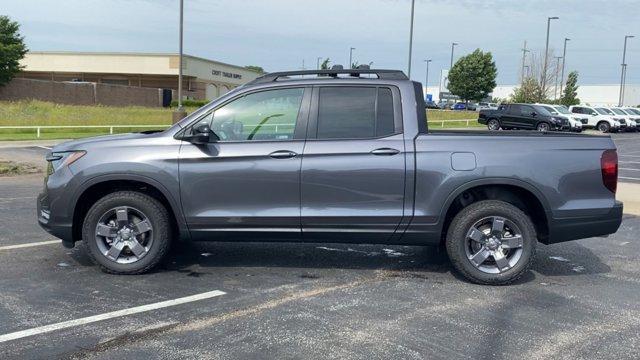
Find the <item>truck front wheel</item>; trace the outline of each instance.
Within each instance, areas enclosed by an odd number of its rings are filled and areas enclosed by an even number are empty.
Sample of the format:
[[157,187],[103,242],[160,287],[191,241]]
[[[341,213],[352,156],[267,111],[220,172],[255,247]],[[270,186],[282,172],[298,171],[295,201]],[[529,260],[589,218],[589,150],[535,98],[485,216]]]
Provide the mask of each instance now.
[[159,201],[148,195],[134,191],[119,191],[107,195],[96,202],[88,211],[83,224],[82,236],[92,260],[100,266],[103,271],[116,274],[138,274],[146,272],[155,267],[164,257],[168,252],[171,239],[170,223],[168,211]]
[[470,205],[459,212],[452,221],[448,230],[446,240],[446,247],[448,255],[455,269],[470,281],[481,284],[498,285],[508,284],[518,279],[531,267],[535,254],[535,247],[537,239],[534,225],[529,217],[522,211],[516,207],[506,202],[494,200],[485,200]]

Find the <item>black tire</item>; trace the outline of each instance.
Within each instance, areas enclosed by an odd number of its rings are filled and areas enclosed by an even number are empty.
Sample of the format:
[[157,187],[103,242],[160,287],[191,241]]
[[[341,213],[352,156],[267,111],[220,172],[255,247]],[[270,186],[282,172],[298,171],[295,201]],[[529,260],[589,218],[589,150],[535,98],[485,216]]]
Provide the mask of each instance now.
[[602,121],[597,124],[596,128],[600,131],[604,133],[608,133],[611,132],[611,127],[609,123],[605,121]]
[[[459,212],[454,218],[448,230],[446,238],[446,247],[448,255],[455,269],[467,279],[474,283],[492,285],[504,285],[514,282],[529,270],[535,257],[537,237],[534,225],[529,217],[522,211],[516,207],[506,202],[494,200],[485,200],[470,205]],[[468,235],[471,228],[480,220],[492,217],[498,217],[506,219],[519,228],[522,239],[519,255],[512,267],[507,270],[496,273],[487,273],[472,263],[471,257],[467,256]],[[492,260],[487,258],[488,262]]]
[[536,127],[537,131],[543,132],[547,132],[551,130],[551,127],[549,123],[543,122],[539,122]]
[[[105,272],[115,274],[141,274],[149,271],[159,264],[168,253],[172,238],[172,234],[168,210],[157,200],[140,192],[132,191],[118,191],[105,196],[92,205],[85,217],[82,230],[83,240],[88,250],[89,257]],[[153,230],[150,236],[152,240],[144,256],[130,263],[119,263],[109,258],[100,250],[96,233],[96,229],[101,218],[110,210],[119,207],[126,207],[135,209],[147,217]]]
[[500,130],[501,124],[500,126],[500,122],[496,119],[489,119],[487,122],[487,126],[488,130],[493,131],[495,131]]

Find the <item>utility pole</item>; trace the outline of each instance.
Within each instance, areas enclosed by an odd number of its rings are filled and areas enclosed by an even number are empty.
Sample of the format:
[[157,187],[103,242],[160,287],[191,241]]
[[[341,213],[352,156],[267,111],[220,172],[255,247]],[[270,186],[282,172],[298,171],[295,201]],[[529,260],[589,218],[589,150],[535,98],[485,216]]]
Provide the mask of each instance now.
[[522,60],[521,78],[521,82],[524,82],[525,74],[525,65],[526,53],[530,51],[530,50],[527,49],[527,42],[525,39],[524,44],[524,46],[522,50],[523,51]]
[[353,50],[357,49],[353,47],[350,47],[349,60],[348,69],[351,69],[352,67],[352,63],[353,65],[352,60]]
[[408,75],[409,79],[411,78],[411,74],[412,52],[413,31],[414,25],[414,16],[415,0],[412,0],[411,5],[411,16],[410,25],[409,44],[408,65]]
[[564,75],[566,60],[566,54],[567,42],[571,40],[572,39],[566,38],[564,40],[563,54],[562,59],[562,66],[560,84],[560,92],[562,97],[563,85],[564,79]]
[[558,17],[548,17],[547,22],[546,42],[544,58],[544,64],[541,74],[542,72],[541,85],[541,89],[546,92],[546,85],[548,58],[549,39],[550,33],[550,24],[551,20],[555,20],[560,18]]
[[183,0],[180,0],[179,19],[179,64],[178,85],[178,89],[177,93],[178,99],[178,105],[177,109],[173,112],[172,117],[173,123],[176,123],[186,116],[187,114],[182,105],[182,100],[183,66]]
[[450,71],[453,66],[454,49],[454,48],[456,45],[460,45],[458,43],[452,42],[451,50],[450,67],[449,69]]
[[426,97],[428,87],[428,83],[429,69],[429,63],[433,60],[429,59],[424,60],[425,64],[426,62],[426,67],[425,84],[425,95]]
[[556,61],[556,65],[555,78],[554,84],[555,82],[554,91],[554,100],[558,99],[557,98],[558,82],[558,77],[560,65],[560,59],[562,59],[562,57],[558,56],[555,57]]
[[321,69],[320,68],[320,60],[323,58],[321,57],[317,57],[317,70]]
[[635,37],[632,35],[626,35],[624,39],[623,56],[622,62],[621,66],[622,66],[621,74],[620,91],[619,98],[619,102],[618,106],[623,106],[624,98],[624,89],[626,73],[626,56],[627,40]]

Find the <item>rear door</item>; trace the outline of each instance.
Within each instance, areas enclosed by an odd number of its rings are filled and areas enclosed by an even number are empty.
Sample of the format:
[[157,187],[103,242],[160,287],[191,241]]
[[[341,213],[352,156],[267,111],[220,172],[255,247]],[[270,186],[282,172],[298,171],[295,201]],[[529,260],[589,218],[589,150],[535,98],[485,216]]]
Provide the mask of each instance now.
[[518,117],[518,123],[521,128],[530,129],[535,128],[539,119],[540,119],[540,114],[538,114],[536,110],[533,106],[525,105],[520,105],[520,113]]
[[405,176],[405,150],[402,131],[402,122],[399,90],[392,86],[320,86],[314,88],[308,134],[302,161],[301,186],[301,215],[303,238],[307,241],[321,240],[342,241],[380,241],[388,240],[395,231],[403,216]]

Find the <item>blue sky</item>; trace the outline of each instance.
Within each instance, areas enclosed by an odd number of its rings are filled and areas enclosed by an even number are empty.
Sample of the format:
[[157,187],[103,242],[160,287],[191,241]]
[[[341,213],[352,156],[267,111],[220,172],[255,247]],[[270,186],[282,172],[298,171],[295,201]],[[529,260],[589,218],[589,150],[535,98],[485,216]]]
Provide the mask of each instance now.
[[[534,51],[542,51],[544,47],[547,16],[560,16],[552,25],[550,45],[560,56],[564,37],[570,38],[567,54],[567,70],[579,70],[582,84],[614,84],[619,82],[624,34],[633,34],[638,37],[629,41],[627,57],[627,83],[640,83],[640,0],[554,0],[492,0],[482,1],[460,0],[416,0],[416,14],[412,78],[423,81],[425,73],[424,58],[432,58],[429,85],[437,84],[439,70],[449,66],[450,46],[452,40],[461,44],[455,50],[456,57],[470,52],[477,48],[493,53],[498,69],[498,84],[517,83],[520,70],[523,40]],[[321,1],[267,0],[185,0],[185,53],[240,65],[261,65],[268,71],[300,69],[304,58],[307,68],[314,68],[318,57],[329,57],[334,63],[347,64],[350,46],[356,47],[353,58],[361,63],[374,62],[374,67],[407,70],[410,0],[327,0]],[[178,0],[39,0],[0,0],[0,14],[8,15],[22,24],[22,32],[30,49],[38,50],[152,52],[177,52]]]

